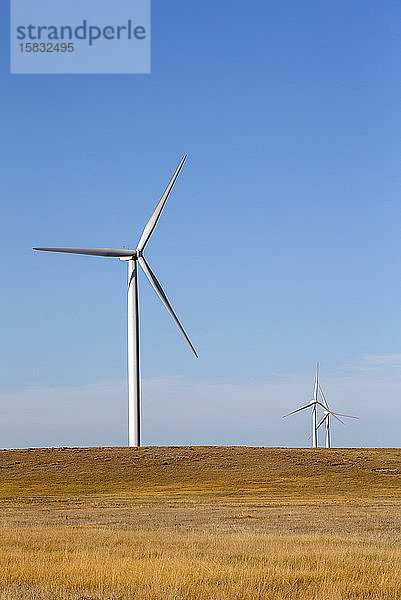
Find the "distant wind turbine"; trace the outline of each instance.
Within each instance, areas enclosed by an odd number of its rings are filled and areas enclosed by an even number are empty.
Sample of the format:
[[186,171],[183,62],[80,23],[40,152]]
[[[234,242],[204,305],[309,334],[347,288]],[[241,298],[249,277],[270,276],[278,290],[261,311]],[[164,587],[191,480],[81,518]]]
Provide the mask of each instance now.
[[170,314],[195,356],[198,357],[195,349],[177,317],[159,282],[143,256],[143,252],[147,243],[155,228],[165,203],[187,156],[186,154],[181,161],[158,204],[145,227],[137,246],[136,250],[103,248],[88,249],[72,248],[34,248],[34,250],[117,258],[127,262],[128,268],[128,364],[129,446],[139,447],[141,442],[141,408],[140,404],[139,321],[138,290],[138,269],[137,264],[138,262],[162,302]]
[[[310,437],[312,438],[312,447],[317,449],[318,445],[317,432],[318,428],[317,421],[317,412],[318,406],[322,407],[328,414],[335,416],[335,414],[326,405],[322,404],[319,400],[319,363],[317,363],[315,380],[313,396],[309,403],[285,415],[284,415],[283,419],[291,415],[306,409],[312,408],[312,432]],[[319,426],[322,424],[320,422]]]
[[317,431],[325,422],[325,448],[331,448],[331,440],[330,419],[331,415],[343,424],[345,423],[339,418],[340,416],[348,418],[358,419],[359,417],[349,415],[336,412],[332,412],[329,410],[329,406],[320,384],[319,385],[319,389],[320,395],[324,404],[324,415],[316,427]]

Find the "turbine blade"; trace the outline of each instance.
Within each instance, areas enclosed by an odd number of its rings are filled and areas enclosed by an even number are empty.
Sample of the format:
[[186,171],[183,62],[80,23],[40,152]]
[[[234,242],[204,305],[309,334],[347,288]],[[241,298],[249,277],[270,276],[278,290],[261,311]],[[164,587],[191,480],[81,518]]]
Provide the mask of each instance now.
[[330,410],[329,413],[331,415],[341,423],[344,425],[345,425],[344,421],[343,421],[337,416],[336,415],[336,414],[331,412]]
[[324,403],[325,404],[327,408],[329,408],[326,398],[320,385],[319,383],[319,390]]
[[328,417],[328,412],[321,420],[317,426],[316,425],[316,429],[319,429],[321,425],[325,422]]
[[136,255],[134,250],[121,249],[103,248],[82,249],[80,248],[33,248],[33,250],[51,252],[67,253],[76,254],[96,256],[107,257],[129,257]]
[[332,414],[341,416],[349,418],[359,419],[359,417],[355,416],[353,416],[346,414],[335,412],[332,413]]
[[164,305],[170,314],[174,321],[196,357],[198,358],[196,351],[178,319],[162,288],[143,256],[139,256],[138,260],[145,274],[161,300]]
[[285,418],[291,415],[303,410],[312,406],[314,404],[312,403],[308,403],[308,404],[301,407],[283,416],[282,418]]
[[185,155],[181,161],[173,176],[166,189],[161,199],[157,205],[148,222],[146,225],[138,244],[137,251],[140,252],[144,249],[155,227],[168,197],[178,175],[182,167],[187,155]]
[[313,396],[315,401],[317,401],[318,395],[318,384],[319,368],[319,364],[317,361],[316,374],[315,378],[314,391]]

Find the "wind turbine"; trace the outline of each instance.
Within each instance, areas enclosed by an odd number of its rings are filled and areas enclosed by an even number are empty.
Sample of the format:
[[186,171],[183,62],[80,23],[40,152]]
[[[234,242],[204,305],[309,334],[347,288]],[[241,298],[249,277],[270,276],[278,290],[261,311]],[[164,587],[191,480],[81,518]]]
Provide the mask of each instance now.
[[319,383],[319,391],[322,399],[325,406],[324,415],[323,417],[317,426],[318,430],[322,424],[325,423],[325,448],[331,448],[331,444],[330,423],[330,415],[328,411],[329,409],[328,403]]
[[317,363],[313,396],[309,403],[287,414],[282,418],[284,418],[301,411],[312,407],[312,447],[317,449],[318,445],[317,432],[318,428],[317,421],[317,410],[319,406],[326,410],[328,414],[335,414],[327,407],[319,401],[319,363]]
[[138,294],[138,262],[157,294],[169,313],[194,354],[197,358],[198,356],[195,349],[177,317],[169,301],[156,277],[144,257],[143,252],[155,228],[163,208],[185,160],[186,154],[181,161],[161,198],[145,227],[135,250],[104,248],[85,249],[77,248],[34,248],[34,250],[116,258],[127,262],[128,270],[128,396],[129,446],[140,447],[141,437],[140,377],[139,317]]
[[329,406],[320,384],[319,385],[319,392],[324,404],[324,415],[321,420],[317,426],[317,431],[325,422],[325,433],[326,431],[325,440],[325,448],[331,448],[331,441],[330,420],[330,416],[334,417],[343,424],[346,424],[338,417],[340,416],[348,418],[358,419],[359,417],[349,415],[330,411]]

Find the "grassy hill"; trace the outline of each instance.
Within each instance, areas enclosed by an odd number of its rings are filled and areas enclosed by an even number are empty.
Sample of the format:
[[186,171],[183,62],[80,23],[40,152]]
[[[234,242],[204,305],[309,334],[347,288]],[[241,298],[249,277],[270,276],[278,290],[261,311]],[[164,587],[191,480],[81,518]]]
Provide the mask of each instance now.
[[221,497],[225,495],[256,496],[292,502],[297,499],[355,499],[396,500],[401,499],[401,449],[297,449],[230,447],[147,447],[138,449],[128,448],[77,448],[10,450],[0,451],[0,497],[14,496],[21,497],[60,494],[74,495],[91,494],[130,494],[134,496],[179,496],[192,495]]
[[0,451],[0,600],[384,600],[401,598],[401,449],[294,449],[230,447],[165,447],[161,448],[81,448],[10,450]]

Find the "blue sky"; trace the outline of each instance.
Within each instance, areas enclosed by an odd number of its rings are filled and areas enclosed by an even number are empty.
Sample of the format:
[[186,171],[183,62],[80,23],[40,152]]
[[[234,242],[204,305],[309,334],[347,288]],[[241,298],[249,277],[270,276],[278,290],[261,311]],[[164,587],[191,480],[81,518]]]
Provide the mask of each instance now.
[[[115,260],[32,253],[31,246],[135,247],[144,226],[183,153],[189,156],[147,249],[147,257],[201,356],[196,362],[145,278],[140,280],[144,440],[145,444],[218,443],[307,446],[308,417],[304,414],[282,422],[281,415],[311,397],[316,359],[321,363],[322,383],[334,406],[364,417],[335,434],[337,445],[400,445],[401,391],[400,307],[401,303],[400,170],[401,7],[398,2],[362,0],[314,1],[193,2],[152,0],[152,75],[9,75],[9,13],[5,2],[0,6],[1,145],[1,243],[0,446],[93,445],[126,443],[126,333],[125,264]],[[388,425],[380,409],[387,400],[394,418]]]

